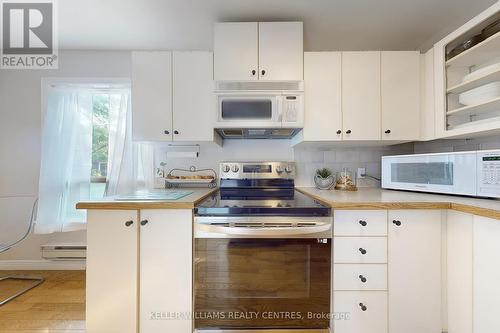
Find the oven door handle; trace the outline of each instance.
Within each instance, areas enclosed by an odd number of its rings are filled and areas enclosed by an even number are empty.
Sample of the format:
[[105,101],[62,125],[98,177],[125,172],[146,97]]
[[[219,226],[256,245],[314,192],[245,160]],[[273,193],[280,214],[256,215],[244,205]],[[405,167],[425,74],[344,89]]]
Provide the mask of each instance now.
[[195,225],[196,230],[208,233],[213,233],[229,235],[254,236],[288,236],[305,235],[329,231],[331,228],[331,224],[321,224],[309,227],[261,227],[257,228],[241,227],[229,227],[206,224],[200,224]]

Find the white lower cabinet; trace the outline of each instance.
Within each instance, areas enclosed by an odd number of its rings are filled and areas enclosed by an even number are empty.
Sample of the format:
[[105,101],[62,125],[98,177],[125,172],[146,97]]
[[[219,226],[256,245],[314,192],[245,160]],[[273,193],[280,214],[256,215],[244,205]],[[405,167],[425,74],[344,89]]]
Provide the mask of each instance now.
[[442,210],[389,210],[388,247],[388,275],[389,333],[441,333],[441,234]]
[[473,215],[465,213],[449,210],[447,214],[447,240],[446,244],[447,248],[447,264],[446,268],[447,274],[447,311],[448,333],[469,333],[473,332],[472,312],[473,310]]
[[500,332],[500,313],[498,305],[500,298],[500,262],[499,258],[500,248],[500,221],[498,220],[479,216],[474,216],[473,221],[473,304],[473,333],[494,332]]
[[333,322],[334,333],[387,333],[388,328],[387,317],[387,292],[383,291],[334,291],[334,303],[335,319]]
[[334,263],[383,263],[387,262],[387,237],[336,237],[334,243]]
[[[141,220],[140,243],[140,286],[139,290],[140,300],[140,333],[171,332],[187,333],[192,331],[192,323],[190,315],[192,307],[192,210],[142,210],[140,216]],[[164,314],[177,317],[177,319],[163,318]]]
[[333,286],[334,290],[387,290],[387,264],[334,264],[334,279]]
[[192,209],[180,209],[160,210],[89,210],[87,228],[87,290],[86,311],[87,333],[146,333],[167,332],[192,333],[192,321],[190,315],[192,308]]
[[138,273],[138,214],[136,210],[89,210],[87,217],[87,256],[86,279],[86,333],[136,333],[138,326],[137,314],[138,308],[137,295]]

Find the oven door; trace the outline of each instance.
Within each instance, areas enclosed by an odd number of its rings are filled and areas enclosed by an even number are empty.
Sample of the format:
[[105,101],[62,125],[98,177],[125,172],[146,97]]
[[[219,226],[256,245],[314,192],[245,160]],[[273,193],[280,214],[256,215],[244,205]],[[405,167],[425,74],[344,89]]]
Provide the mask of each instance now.
[[217,102],[218,117],[216,126],[219,128],[229,128],[233,127],[250,128],[277,127],[281,127],[281,114],[280,110],[281,106],[281,94],[235,93],[216,94]]
[[195,238],[195,283],[194,287],[195,329],[325,329],[329,327],[331,276],[331,238]]
[[384,188],[431,192],[464,195],[476,195],[476,180],[474,176],[476,172],[475,154],[467,153],[453,153],[449,154],[409,155],[402,156],[382,157],[382,187]]

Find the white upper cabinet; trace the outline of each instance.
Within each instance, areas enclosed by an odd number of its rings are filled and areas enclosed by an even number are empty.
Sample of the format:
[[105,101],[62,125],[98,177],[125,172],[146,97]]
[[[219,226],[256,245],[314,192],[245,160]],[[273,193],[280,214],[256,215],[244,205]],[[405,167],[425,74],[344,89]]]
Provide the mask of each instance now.
[[132,52],[132,68],[131,72],[132,80],[132,125],[133,139],[136,141],[172,141],[172,56],[171,52],[165,51],[141,51],[139,52]]
[[302,22],[230,22],[226,23],[216,23],[214,29],[214,80],[232,80],[236,81],[259,80],[303,80],[303,26]]
[[344,140],[381,140],[381,106],[380,73],[380,52],[375,51],[373,52],[342,52],[342,99],[343,127],[344,131],[343,136]]
[[212,91],[213,87],[212,75],[213,71],[213,60],[212,53],[203,51],[189,52],[173,52],[173,141],[212,141],[214,136],[213,124],[215,115]]
[[259,80],[303,80],[303,22],[261,22],[259,25]]
[[406,333],[441,333],[441,227],[441,210],[389,210],[388,250],[389,328],[389,332]]
[[304,73],[305,95],[305,120],[303,132],[303,139],[307,141],[333,141],[342,139],[342,111],[341,96],[342,92],[341,83],[341,52],[304,52]]
[[212,96],[213,88],[212,80],[213,70],[213,60],[211,52],[199,51],[172,52],[164,51],[133,51],[132,56],[132,117],[133,139],[137,141],[213,141],[214,104]]
[[258,80],[258,22],[230,22],[228,23],[216,23],[214,27],[214,80]]
[[381,94],[382,116],[382,131],[381,135],[383,140],[418,140],[420,136],[420,54],[418,51],[383,51],[381,54]]
[[[492,91],[496,89],[485,85],[498,83],[500,72],[497,66],[500,58],[500,32],[487,27],[500,19],[500,2],[497,1],[487,9],[476,16],[434,45],[435,91],[436,131],[438,138],[446,137],[451,138],[470,137],[470,134],[479,134],[490,135],[500,132],[500,97]],[[470,37],[480,35],[480,41],[472,42],[472,46],[462,52],[457,51]]]
[[436,121],[435,106],[435,98],[434,75],[434,49],[432,48],[421,56],[421,87],[420,91],[421,97],[421,107],[420,130],[420,138],[425,141],[436,139],[435,126]]

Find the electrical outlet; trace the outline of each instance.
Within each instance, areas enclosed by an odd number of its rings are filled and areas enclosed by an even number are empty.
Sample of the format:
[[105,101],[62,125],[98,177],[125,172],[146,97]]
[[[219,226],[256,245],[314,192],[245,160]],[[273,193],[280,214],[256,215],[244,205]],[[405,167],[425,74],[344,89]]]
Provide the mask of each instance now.
[[366,169],[367,168],[358,168],[357,171],[357,178],[363,179],[364,177],[365,179]]

